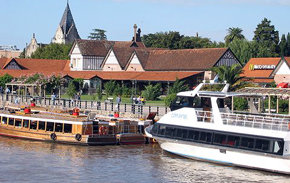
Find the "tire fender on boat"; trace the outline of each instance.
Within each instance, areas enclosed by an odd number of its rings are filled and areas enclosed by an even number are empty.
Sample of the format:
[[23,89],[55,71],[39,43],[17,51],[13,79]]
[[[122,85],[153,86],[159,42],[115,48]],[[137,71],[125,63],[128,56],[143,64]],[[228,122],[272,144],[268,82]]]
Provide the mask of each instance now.
[[50,138],[54,141],[56,141],[57,137],[55,133],[51,133]]
[[75,139],[78,141],[81,141],[82,137],[82,135],[78,133],[78,134],[75,135]]

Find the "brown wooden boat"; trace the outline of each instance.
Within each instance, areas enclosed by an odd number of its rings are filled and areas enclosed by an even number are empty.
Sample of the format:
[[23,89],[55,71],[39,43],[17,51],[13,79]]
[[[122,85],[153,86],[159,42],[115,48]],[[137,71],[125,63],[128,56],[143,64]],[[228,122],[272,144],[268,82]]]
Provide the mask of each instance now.
[[35,108],[32,110],[28,108],[13,108],[9,107],[2,110],[0,110],[0,135],[19,138],[64,143],[84,145],[99,145],[116,144],[117,142],[115,134],[116,130],[114,126],[109,125],[109,122],[102,122],[95,120],[91,120],[85,115],[80,115],[77,111],[73,111],[74,116],[67,113],[57,112],[52,112],[46,109],[39,109]]

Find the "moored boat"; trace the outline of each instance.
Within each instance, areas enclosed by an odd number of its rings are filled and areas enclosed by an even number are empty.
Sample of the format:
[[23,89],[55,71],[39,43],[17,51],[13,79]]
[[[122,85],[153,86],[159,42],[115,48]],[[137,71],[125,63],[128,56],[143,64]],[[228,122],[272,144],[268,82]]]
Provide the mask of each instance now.
[[110,126],[109,123],[105,123],[94,120],[89,120],[86,115],[80,115],[77,113],[73,112],[74,116],[67,113],[50,112],[46,110],[32,110],[28,108],[21,109],[16,107],[17,108],[12,108],[4,109],[0,111],[0,135],[20,138],[34,140],[46,141],[63,143],[85,145],[97,145],[116,144],[116,139],[114,126]]
[[[228,85],[224,85],[220,91],[205,91],[201,89],[206,86],[215,84],[202,83],[194,89],[196,90],[186,92],[182,92],[177,95],[178,97],[172,107],[172,111],[165,115],[155,124],[145,129],[146,135],[157,140],[163,150],[179,155],[194,159],[229,165],[258,169],[275,172],[290,174],[290,115],[257,114],[254,98],[262,97],[256,94],[227,92]],[[237,113],[228,107],[232,97],[244,97],[248,99],[249,107],[249,111],[244,113]]]

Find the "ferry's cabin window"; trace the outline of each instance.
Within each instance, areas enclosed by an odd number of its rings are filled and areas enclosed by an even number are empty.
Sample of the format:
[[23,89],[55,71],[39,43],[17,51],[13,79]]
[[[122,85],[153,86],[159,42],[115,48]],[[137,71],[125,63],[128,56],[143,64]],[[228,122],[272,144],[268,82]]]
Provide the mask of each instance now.
[[241,145],[239,145],[243,148],[251,149],[254,148],[254,139],[253,138],[249,138],[243,137],[241,141]]
[[205,132],[201,132],[200,135],[200,139],[199,140],[203,142],[211,143],[212,139],[212,133]]
[[46,132],[47,131],[53,131],[54,129],[54,123],[52,122],[47,122]]
[[23,126],[24,128],[28,128],[29,126],[29,120],[25,120],[24,118],[23,122]]
[[31,119],[30,124],[30,129],[36,130],[37,128],[37,121],[32,121]]
[[236,147],[239,146],[240,138],[241,137],[229,135],[227,141],[227,145],[234,146]]
[[39,125],[38,129],[41,130],[45,130],[45,122],[43,121],[39,121]]
[[55,126],[55,132],[62,132],[63,130],[63,123],[56,123]]
[[6,117],[2,117],[2,124],[7,124],[8,118]]
[[265,139],[253,136],[242,135],[229,133],[229,134],[212,130],[202,130],[193,128],[181,127],[171,125],[159,124],[155,124],[152,129],[151,133],[154,135],[159,136],[187,141],[191,141],[201,143],[211,144],[220,146],[224,146],[249,150],[254,151],[269,153],[281,155],[283,154],[283,150],[284,144],[283,140],[271,139],[272,138]]
[[227,136],[222,134],[215,134],[214,137],[213,143],[216,144],[227,144]]
[[14,126],[14,118],[9,118],[8,124],[12,126]]
[[72,133],[72,124],[64,124],[64,133]]
[[21,125],[22,119],[15,119],[15,127],[21,127]]

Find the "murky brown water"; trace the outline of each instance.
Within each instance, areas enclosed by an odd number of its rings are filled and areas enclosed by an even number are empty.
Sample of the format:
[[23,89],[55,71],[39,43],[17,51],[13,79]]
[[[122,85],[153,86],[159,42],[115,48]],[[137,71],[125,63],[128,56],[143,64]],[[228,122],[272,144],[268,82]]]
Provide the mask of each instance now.
[[95,146],[87,147],[66,145],[31,141],[0,137],[0,182],[38,182],[59,182],[63,183],[68,182],[77,182],[92,183],[96,182],[117,183],[139,183],[144,182],[151,183],[183,182],[181,183],[194,182],[264,182],[290,182],[290,176],[286,176],[260,171],[223,166],[202,162],[187,159],[164,152],[160,149],[158,145],[111,146]]

